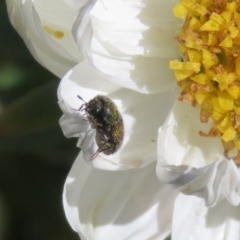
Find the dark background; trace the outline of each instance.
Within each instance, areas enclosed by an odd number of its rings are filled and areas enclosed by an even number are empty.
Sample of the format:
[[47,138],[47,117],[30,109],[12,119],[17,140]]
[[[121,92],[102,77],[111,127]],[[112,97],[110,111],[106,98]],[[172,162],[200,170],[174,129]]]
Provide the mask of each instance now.
[[76,146],[76,139],[65,139],[58,124],[61,113],[57,104],[57,90],[59,79],[40,66],[32,57],[15,30],[11,26],[7,15],[5,1],[0,0],[0,27],[1,31],[0,38],[0,152],[0,240],[70,240],[79,239],[76,233],[72,231],[65,218],[62,203],[62,193],[64,182],[73,162],[76,157],[79,150]]

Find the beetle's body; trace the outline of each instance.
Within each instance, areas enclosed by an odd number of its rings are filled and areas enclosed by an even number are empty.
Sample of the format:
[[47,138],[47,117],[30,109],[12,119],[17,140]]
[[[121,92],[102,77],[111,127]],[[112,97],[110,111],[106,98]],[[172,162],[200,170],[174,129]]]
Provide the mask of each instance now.
[[124,135],[124,129],[122,117],[117,108],[117,107],[113,101],[107,97],[102,95],[98,95],[92,99],[87,103],[85,103],[85,111],[87,114],[87,118],[92,128],[96,129],[96,142],[99,148],[95,154],[91,158],[92,161],[96,157],[98,153],[102,152],[107,155],[115,153],[120,147],[122,143]]

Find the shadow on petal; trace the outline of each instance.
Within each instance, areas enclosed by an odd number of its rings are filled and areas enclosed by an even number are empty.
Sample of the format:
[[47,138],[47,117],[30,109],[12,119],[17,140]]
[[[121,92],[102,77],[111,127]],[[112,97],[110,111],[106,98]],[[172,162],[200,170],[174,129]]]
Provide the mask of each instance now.
[[192,239],[197,240],[208,239],[221,240],[240,239],[240,206],[236,207],[231,205],[226,199],[219,202],[215,207],[209,208],[204,206],[204,202],[200,199],[196,197],[192,196],[187,196],[180,194],[176,199],[174,209],[173,219],[172,240],[181,240]]
[[240,223],[240,206],[234,206],[227,201],[228,200],[223,200],[213,208],[209,208],[207,215],[206,222],[207,227],[209,227],[211,228],[219,226],[225,223],[228,219],[230,220],[231,219],[236,221]]
[[178,193],[167,186],[159,183],[155,175],[155,162],[144,168],[114,172],[95,169],[90,166],[85,162],[80,154],[73,166],[70,172],[66,182],[63,195],[64,209],[69,222],[74,230],[82,234],[89,239],[99,240],[110,239],[122,240],[123,239],[163,239],[169,234],[171,225],[172,213],[172,209],[175,198]]

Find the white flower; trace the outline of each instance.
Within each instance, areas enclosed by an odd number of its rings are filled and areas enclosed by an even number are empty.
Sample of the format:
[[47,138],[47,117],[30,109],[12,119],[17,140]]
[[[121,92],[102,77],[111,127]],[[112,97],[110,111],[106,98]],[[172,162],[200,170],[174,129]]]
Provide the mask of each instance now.
[[[65,184],[63,198],[66,215],[73,229],[80,234],[81,239],[120,239],[163,239],[172,231],[172,239],[238,239],[239,231],[232,231],[233,226],[239,228],[238,209],[231,205],[239,205],[239,171],[234,161],[225,157],[223,148],[219,138],[203,138],[198,131],[207,132],[212,123],[204,124],[199,121],[200,107],[193,108],[187,103],[174,102],[178,96],[174,81],[173,73],[168,66],[170,60],[181,59],[174,37],[180,30],[179,22],[174,17],[172,11],[177,1],[158,0],[146,1],[137,0],[125,1],[121,0],[84,1],[84,4],[77,1],[60,1],[59,7],[67,3],[71,21],[66,27],[69,39],[75,40],[79,50],[74,49],[73,41],[62,42],[51,36],[52,32],[45,27],[44,35],[39,34],[44,26],[44,19],[50,26],[52,22],[52,13],[45,15],[39,6],[46,2],[38,0],[20,3],[8,1],[10,17],[13,9],[20,20],[16,22],[12,19],[13,24],[19,31],[31,50],[34,45],[34,50],[39,48],[36,42],[43,44],[60,57],[56,62],[57,57],[43,58],[36,55],[44,65],[54,72],[54,64],[65,63],[66,59],[78,64],[65,75],[60,83],[58,92],[59,104],[64,114],[59,121],[66,137],[79,137],[78,145],[82,150],[75,162]],[[80,96],[87,102],[98,94],[106,95],[114,101],[123,117],[125,133],[123,144],[119,151],[112,155],[99,154],[92,162],[88,160],[96,151],[98,147],[95,141],[96,130],[90,128],[84,116],[84,112],[78,111],[83,102],[76,96]],[[175,70],[175,76],[179,81],[179,75],[197,73],[200,71],[200,64],[185,65],[176,61],[169,65]],[[187,12],[195,2],[190,0],[186,0],[184,4],[178,8],[181,14]],[[29,16],[29,11],[39,23],[32,28],[25,16]],[[71,57],[49,45],[49,38],[67,52]],[[173,189],[156,181],[155,172],[156,160],[158,160],[156,169],[158,179],[173,186]],[[216,220],[219,209],[224,209],[225,213]],[[32,11],[24,7],[27,3],[34,7]],[[202,14],[205,10],[200,6],[197,11]],[[231,37],[237,32],[230,27]],[[186,195],[177,195],[176,188]],[[59,30],[64,24],[60,20]],[[66,70],[70,65],[63,64]],[[180,72],[187,66],[186,72]],[[191,41],[192,46],[198,42]],[[18,14],[25,9],[26,13]],[[182,58],[187,61],[183,53]],[[204,63],[209,64],[208,59]],[[116,170],[111,172],[105,170]]]

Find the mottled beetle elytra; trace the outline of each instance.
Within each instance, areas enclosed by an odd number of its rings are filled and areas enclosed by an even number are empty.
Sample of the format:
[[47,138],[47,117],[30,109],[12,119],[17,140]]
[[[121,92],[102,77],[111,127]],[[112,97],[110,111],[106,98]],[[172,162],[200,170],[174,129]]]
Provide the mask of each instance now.
[[96,129],[96,135],[95,139],[97,144],[99,148],[89,160],[94,160],[98,154],[102,152],[107,155],[110,155],[116,152],[120,147],[122,143],[124,135],[124,128],[123,121],[122,117],[117,108],[116,104],[109,98],[105,96],[101,95],[96,96],[88,102],[85,102],[78,94],[78,98],[84,102],[78,110],[81,111],[86,111],[87,119],[92,129]]

